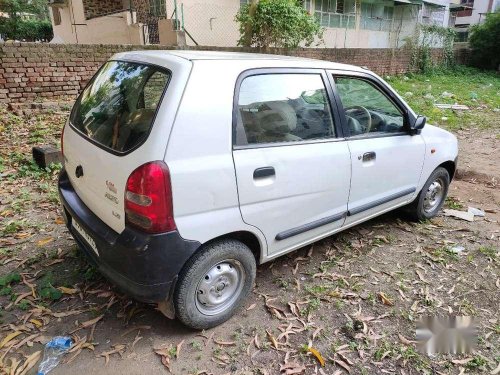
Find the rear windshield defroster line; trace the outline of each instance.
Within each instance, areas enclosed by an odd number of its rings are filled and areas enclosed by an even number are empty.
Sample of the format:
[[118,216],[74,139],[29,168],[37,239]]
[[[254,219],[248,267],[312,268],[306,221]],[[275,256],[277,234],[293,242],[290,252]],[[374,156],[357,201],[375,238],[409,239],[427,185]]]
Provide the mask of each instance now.
[[148,137],[154,122],[159,107],[171,77],[171,71],[153,65],[124,61],[110,61],[103,65],[79,96],[70,115],[70,125],[91,142],[117,155],[124,155],[138,148]]

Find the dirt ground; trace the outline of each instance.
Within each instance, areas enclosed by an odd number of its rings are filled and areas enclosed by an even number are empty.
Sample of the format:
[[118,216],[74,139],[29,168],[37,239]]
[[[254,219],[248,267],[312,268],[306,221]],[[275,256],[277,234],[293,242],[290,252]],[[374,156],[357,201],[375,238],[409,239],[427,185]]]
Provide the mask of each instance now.
[[[0,112],[0,305],[0,374],[34,373],[44,344],[55,335],[71,335],[76,344],[52,374],[160,374],[169,372],[176,374],[424,374],[498,373],[500,357],[500,252],[499,128],[487,130],[469,129],[456,132],[460,142],[459,173],[451,185],[447,207],[464,211],[470,206],[486,210],[486,216],[469,222],[441,215],[429,222],[417,223],[407,221],[401,212],[390,213],[258,267],[256,285],[244,308],[228,322],[216,328],[202,332],[189,330],[176,321],[164,318],[153,306],[137,303],[124,296],[95,272],[79,254],[75,244],[62,222],[55,185],[58,168],[40,171],[29,162],[32,145],[56,143],[67,112],[57,109],[18,117],[3,108]],[[475,352],[461,356],[441,355],[430,358],[418,352],[415,343],[416,322],[422,315],[473,315],[478,325],[479,340]],[[455,252],[456,246],[463,246],[463,251]]]

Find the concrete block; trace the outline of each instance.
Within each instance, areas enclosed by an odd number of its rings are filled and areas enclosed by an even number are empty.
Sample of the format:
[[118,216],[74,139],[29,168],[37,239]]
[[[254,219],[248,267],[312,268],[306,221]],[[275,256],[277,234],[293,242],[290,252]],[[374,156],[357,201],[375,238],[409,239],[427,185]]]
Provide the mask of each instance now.
[[63,158],[61,152],[52,146],[37,146],[32,149],[33,158],[37,165],[42,168],[45,168],[54,163],[63,163]]

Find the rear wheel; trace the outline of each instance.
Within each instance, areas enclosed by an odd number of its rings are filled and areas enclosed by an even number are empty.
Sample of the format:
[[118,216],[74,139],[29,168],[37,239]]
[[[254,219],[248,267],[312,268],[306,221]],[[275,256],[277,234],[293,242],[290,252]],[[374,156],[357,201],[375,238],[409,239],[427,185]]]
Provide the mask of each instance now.
[[241,242],[230,239],[225,239],[208,244],[187,263],[179,276],[174,297],[176,315],[181,322],[190,327],[197,329],[207,329],[218,325],[229,319],[241,305],[248,295],[254,283],[256,270],[256,264],[254,256],[249,248]]
[[424,185],[416,199],[408,208],[412,217],[417,220],[423,220],[430,219],[436,216],[444,203],[447,196],[450,180],[449,172],[444,168],[438,167],[431,175]]

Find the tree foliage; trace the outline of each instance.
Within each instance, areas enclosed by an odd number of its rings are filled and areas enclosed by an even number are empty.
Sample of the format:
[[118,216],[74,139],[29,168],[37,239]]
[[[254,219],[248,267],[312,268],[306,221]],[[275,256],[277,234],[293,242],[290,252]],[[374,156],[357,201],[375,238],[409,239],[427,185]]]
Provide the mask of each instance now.
[[471,63],[476,66],[483,68],[494,69],[499,69],[500,61],[500,13],[494,13],[488,14],[484,23],[472,27],[469,39],[469,44],[472,51],[471,56]]
[[236,16],[236,20],[240,25],[240,39],[237,43],[242,46],[252,46],[264,48],[272,47],[296,48],[302,43],[309,47],[314,41],[316,37],[321,38],[323,31],[317,20],[306,11],[300,0],[261,0],[257,2],[253,1],[249,4],[243,5]]
[[[407,46],[411,51],[411,67],[418,72],[427,73],[431,72],[435,70],[452,68],[455,66],[454,45],[454,41],[456,33],[453,29],[436,25],[419,25],[416,30],[413,36],[407,39]],[[432,51],[436,48],[442,48],[443,52],[442,59],[438,62],[434,61],[432,55]]]
[[0,11],[7,14],[9,17],[0,17],[0,35],[7,39],[34,41],[37,40],[49,40],[53,37],[51,21],[49,20],[47,0],[0,0]]

